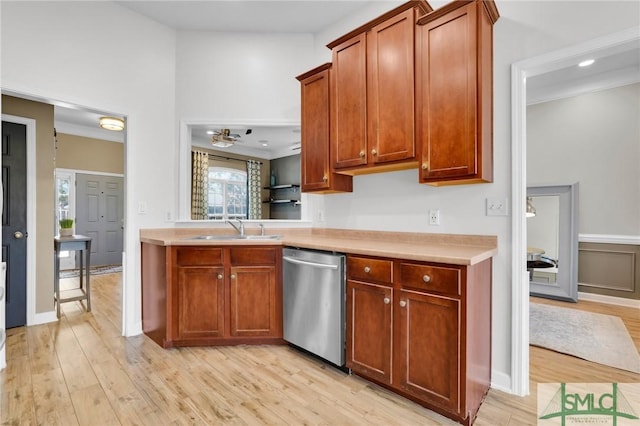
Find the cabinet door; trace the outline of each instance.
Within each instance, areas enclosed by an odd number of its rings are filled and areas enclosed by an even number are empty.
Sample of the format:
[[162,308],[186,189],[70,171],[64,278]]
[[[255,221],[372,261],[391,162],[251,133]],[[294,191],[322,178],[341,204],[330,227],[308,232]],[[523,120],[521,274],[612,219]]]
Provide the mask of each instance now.
[[[477,144],[480,143],[477,133],[476,113],[477,85],[477,50],[475,26],[476,14],[475,3],[468,6],[459,8],[439,18],[417,27],[418,35],[418,116],[418,139],[421,146],[421,165],[420,182],[427,182],[436,179],[473,177],[478,171]],[[483,96],[492,96],[489,92]]]
[[301,125],[301,185],[303,191],[325,190],[329,188],[330,160],[329,156],[330,134],[329,119],[330,109],[329,100],[330,80],[329,69],[325,69],[301,81],[301,106],[302,110]]
[[391,384],[391,348],[392,342],[391,325],[392,289],[388,287],[354,281],[347,281],[347,322],[346,339],[347,343],[346,360],[346,366],[361,375],[387,384]]
[[396,289],[396,297],[394,301],[395,338],[396,374],[397,385],[407,392],[423,400],[432,402],[455,413],[460,412],[460,375],[461,362],[460,355],[460,301],[448,298],[432,296],[426,294]]
[[333,97],[331,118],[332,148],[333,165],[335,169],[363,165],[367,164],[366,147],[367,114],[366,69],[366,34],[362,33],[333,48],[332,52],[333,72],[331,82],[332,88],[331,93]]
[[230,272],[230,293],[229,297],[230,307],[230,330],[231,336],[238,337],[281,337],[281,308],[278,303],[277,290],[277,274],[275,266],[245,266],[243,267],[231,267]]
[[303,192],[352,192],[352,177],[332,173],[330,154],[330,98],[331,64],[326,64],[297,77],[301,83],[301,107],[302,111],[301,122],[301,186]]
[[176,339],[189,339],[223,337],[224,333],[224,282],[223,269],[219,267],[177,267],[177,281],[176,304],[177,316]]
[[369,164],[415,158],[414,115],[414,45],[415,9],[410,9],[372,28],[367,34],[367,65],[368,81],[367,85],[368,107],[367,115],[368,125],[368,148]]

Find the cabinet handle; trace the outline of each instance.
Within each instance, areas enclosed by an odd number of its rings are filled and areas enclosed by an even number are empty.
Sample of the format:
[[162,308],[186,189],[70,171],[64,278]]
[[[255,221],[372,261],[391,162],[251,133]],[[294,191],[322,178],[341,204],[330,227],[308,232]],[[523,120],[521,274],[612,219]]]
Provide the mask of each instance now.
[[431,277],[430,276],[425,274],[422,278],[425,283],[429,283],[431,281]]
[[428,170],[429,166],[427,162],[423,162],[421,167],[423,171],[424,170]]
[[236,275],[235,274],[231,274],[230,278],[232,279],[236,279]]
[[389,297],[385,297],[383,300],[384,304],[390,304],[390,299]]
[[360,157],[363,158],[365,157],[365,153],[362,149],[359,154]]
[[364,272],[366,273],[370,273],[371,269],[370,267],[366,266],[364,268]]
[[404,307],[402,308],[406,307],[407,303],[406,301],[402,300],[399,303],[400,307]]
[[377,156],[377,151],[376,149],[372,149],[371,154],[375,156],[376,154]]
[[219,280],[223,278],[223,275],[222,274],[218,274],[217,278],[219,279]]

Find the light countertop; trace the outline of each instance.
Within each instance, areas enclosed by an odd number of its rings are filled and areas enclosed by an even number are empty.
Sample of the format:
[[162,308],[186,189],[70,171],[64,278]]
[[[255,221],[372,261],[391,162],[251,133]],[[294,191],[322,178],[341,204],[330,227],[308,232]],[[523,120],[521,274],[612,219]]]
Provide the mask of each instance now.
[[314,228],[310,229],[274,229],[267,233],[280,235],[281,238],[273,240],[245,240],[239,239],[201,240],[192,237],[203,235],[233,235],[233,230],[198,228],[169,228],[167,229],[144,229],[140,231],[140,242],[164,246],[236,246],[281,245],[354,254],[463,265],[472,265],[492,257],[497,253],[497,236],[491,236],[373,231],[362,231],[339,229]]

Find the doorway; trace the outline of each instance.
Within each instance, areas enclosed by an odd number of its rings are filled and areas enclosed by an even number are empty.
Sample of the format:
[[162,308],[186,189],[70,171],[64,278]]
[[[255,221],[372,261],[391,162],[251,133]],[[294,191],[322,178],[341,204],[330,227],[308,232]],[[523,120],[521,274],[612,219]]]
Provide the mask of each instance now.
[[512,266],[512,288],[511,377],[512,381],[511,389],[514,394],[523,396],[529,394],[529,275],[526,262],[527,254],[526,217],[526,121],[527,78],[564,68],[576,63],[576,59],[587,55],[596,57],[605,56],[610,52],[633,48],[637,46],[640,36],[635,27],[578,45],[525,60],[512,64],[511,73],[512,93],[512,142],[511,146],[512,164]]

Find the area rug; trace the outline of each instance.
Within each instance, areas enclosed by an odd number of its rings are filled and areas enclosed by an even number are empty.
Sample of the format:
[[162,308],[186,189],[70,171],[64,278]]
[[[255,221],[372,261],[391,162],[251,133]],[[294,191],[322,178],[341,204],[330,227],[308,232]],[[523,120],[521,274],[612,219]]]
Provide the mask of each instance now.
[[[99,266],[90,268],[90,275],[96,275],[114,273],[122,272],[122,265],[108,265],[106,266]],[[79,269],[74,269],[72,270],[65,270],[60,272],[60,279],[79,277]]]
[[542,304],[530,303],[530,344],[581,358],[590,361],[637,373],[640,373],[640,356],[623,322],[619,317]]

